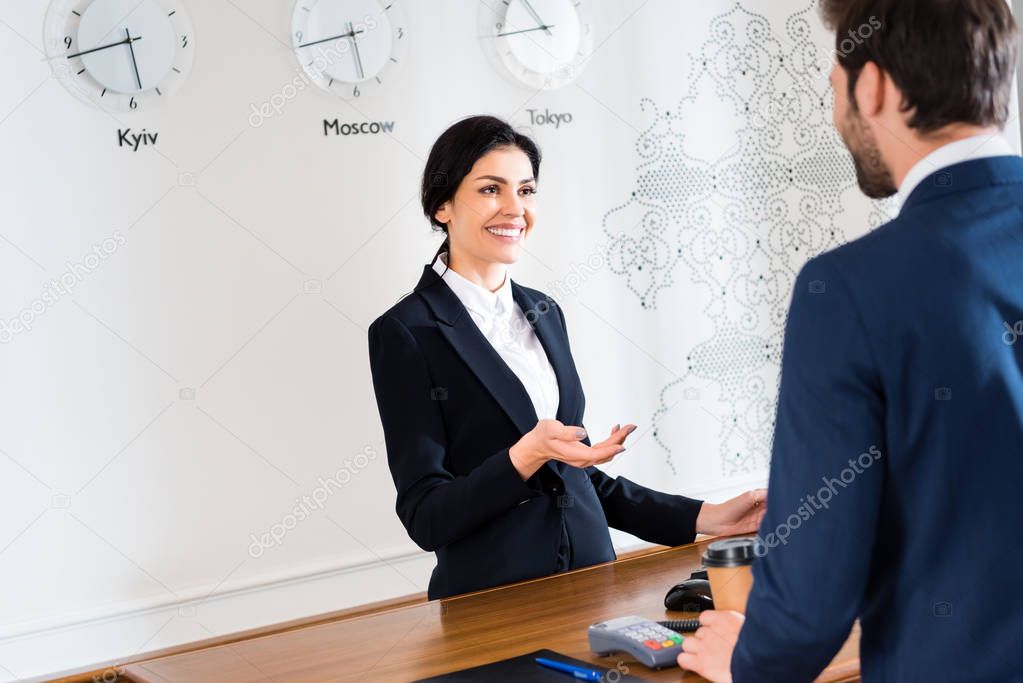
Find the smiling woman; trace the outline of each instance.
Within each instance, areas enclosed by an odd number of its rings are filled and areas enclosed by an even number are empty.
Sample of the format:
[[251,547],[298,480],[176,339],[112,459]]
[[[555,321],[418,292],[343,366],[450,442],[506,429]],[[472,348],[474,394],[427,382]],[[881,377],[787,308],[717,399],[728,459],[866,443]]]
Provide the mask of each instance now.
[[447,237],[413,292],[377,319],[369,330],[369,349],[374,388],[384,430],[389,465],[397,490],[397,513],[412,539],[423,549],[436,552],[437,560],[427,594],[434,599],[614,560],[609,525],[655,543],[675,546],[693,541],[696,533],[727,534],[753,532],[763,514],[766,491],[752,491],[719,505],[651,490],[621,477],[612,479],[596,467],[618,456],[636,425],[614,426],[605,440],[592,445],[583,424],[585,399],[569,345],[564,315],[553,298],[510,281],[508,266],[516,262],[535,224],[540,153],[534,142],[497,118],[477,115],[454,124],[434,143],[424,172],[421,197],[424,214]]

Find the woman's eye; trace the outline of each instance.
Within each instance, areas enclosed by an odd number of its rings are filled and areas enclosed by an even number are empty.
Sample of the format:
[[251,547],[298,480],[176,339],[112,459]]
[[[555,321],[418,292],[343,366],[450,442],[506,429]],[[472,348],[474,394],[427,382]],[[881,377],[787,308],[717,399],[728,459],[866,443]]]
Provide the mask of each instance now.
[[520,190],[524,193],[528,195],[535,195],[537,191],[536,188],[532,187],[527,187]]
[[497,191],[497,187],[492,185],[481,189],[481,192],[488,193],[492,193]]

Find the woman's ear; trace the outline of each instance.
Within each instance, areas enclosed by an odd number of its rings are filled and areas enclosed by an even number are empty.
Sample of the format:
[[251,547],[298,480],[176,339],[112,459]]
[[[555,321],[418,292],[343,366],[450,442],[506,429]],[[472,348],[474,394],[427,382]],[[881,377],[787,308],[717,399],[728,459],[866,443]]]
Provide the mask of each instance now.
[[448,224],[451,219],[451,202],[450,200],[446,202],[435,212],[434,217],[437,221],[444,224]]

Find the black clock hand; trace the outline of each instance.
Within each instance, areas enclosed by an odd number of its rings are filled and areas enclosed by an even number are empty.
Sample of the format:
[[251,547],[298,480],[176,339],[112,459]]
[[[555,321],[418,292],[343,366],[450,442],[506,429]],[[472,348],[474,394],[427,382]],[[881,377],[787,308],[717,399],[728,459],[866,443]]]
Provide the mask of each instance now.
[[535,31],[540,30],[544,30],[555,27],[553,25],[546,25],[533,28],[516,31],[507,32],[503,33],[499,33],[496,37],[501,37],[513,35]]
[[544,30],[547,35],[552,35],[549,28],[539,16],[530,3],[529,0],[521,0],[523,4],[527,11],[531,14],[533,18],[540,26]]
[[132,63],[140,92],[143,89],[137,63],[134,52],[129,30],[126,26],[126,39],[131,55]]
[[139,40],[143,37],[139,36],[117,42],[68,55],[67,58],[69,59],[102,50],[107,49]]
[[365,32],[361,28],[360,30],[342,34],[298,45],[297,47],[300,48],[306,47],[342,38],[352,37],[356,34]]
[[359,80],[363,80],[365,78],[360,55],[355,37],[355,32],[350,21],[348,25],[350,32],[357,71]]

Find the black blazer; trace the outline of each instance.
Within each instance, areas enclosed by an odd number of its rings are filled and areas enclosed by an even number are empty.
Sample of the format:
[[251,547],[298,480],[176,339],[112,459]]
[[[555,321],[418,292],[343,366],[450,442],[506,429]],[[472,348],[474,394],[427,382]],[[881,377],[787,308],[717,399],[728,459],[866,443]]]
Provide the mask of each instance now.
[[[611,478],[595,467],[582,469],[551,461],[524,482],[512,465],[507,450],[539,421],[525,388],[480,331],[461,302],[431,267],[427,265],[415,291],[378,318],[369,329],[369,349],[374,388],[384,431],[388,462],[397,490],[396,512],[413,540],[424,550],[435,551],[438,563],[430,579],[428,597],[435,599],[613,560],[615,556],[608,529],[609,525],[658,544],[677,545],[693,542],[700,501],[650,490],[622,477]],[[548,295],[512,283],[513,298],[530,320],[556,374],[561,399],[556,418],[567,425],[582,425],[585,399],[571,353],[562,311]]]

